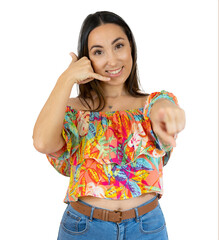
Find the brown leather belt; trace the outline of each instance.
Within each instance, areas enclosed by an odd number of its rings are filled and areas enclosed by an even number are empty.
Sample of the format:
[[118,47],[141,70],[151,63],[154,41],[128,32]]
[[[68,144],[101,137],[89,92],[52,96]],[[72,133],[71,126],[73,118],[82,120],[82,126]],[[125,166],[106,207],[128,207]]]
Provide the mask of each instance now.
[[[129,210],[122,211],[118,211],[118,210],[113,211],[97,208],[95,208],[93,212],[93,218],[96,218],[104,221],[108,221],[112,222],[119,223],[123,220],[132,218],[136,217],[135,209],[134,208]],[[90,216],[92,208],[92,207],[86,205],[79,201],[75,201],[77,202],[70,202],[71,206],[77,211],[87,216]],[[140,216],[151,211],[152,210],[158,205],[158,199],[156,196],[156,199],[149,203],[143,206],[139,207],[137,207],[138,213],[139,217]]]

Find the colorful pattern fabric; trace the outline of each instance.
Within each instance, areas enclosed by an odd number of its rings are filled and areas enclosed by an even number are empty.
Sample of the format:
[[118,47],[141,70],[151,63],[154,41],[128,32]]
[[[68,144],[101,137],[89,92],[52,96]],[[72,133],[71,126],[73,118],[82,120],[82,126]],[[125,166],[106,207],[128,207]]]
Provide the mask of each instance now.
[[70,181],[64,201],[66,203],[73,201],[77,201],[79,196],[93,196],[108,199],[127,199],[139,196],[144,193],[157,192],[161,197],[163,194],[163,166],[167,164],[173,149],[171,146],[164,145],[154,133],[152,129],[150,118],[150,111],[153,104],[160,98],[165,98],[178,105],[176,97],[171,93],[164,91],[151,93],[147,99],[144,107],[137,109],[107,112],[91,112],[76,110],[67,105],[65,116],[62,135],[66,142],[65,146],[59,151],[55,153],[47,155],[48,160],[57,171],[62,174],[70,177]]

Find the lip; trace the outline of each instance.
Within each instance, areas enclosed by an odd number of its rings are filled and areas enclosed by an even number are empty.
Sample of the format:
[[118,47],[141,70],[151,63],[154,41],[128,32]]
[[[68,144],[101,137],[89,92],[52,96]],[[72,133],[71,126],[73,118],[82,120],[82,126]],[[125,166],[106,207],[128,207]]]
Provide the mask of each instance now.
[[[123,65],[122,67],[117,69],[111,70],[106,70],[106,71],[108,74],[108,76],[113,77],[117,77],[121,75],[124,67]],[[115,74],[111,73],[111,72],[119,70],[120,68],[121,70],[119,72]]]

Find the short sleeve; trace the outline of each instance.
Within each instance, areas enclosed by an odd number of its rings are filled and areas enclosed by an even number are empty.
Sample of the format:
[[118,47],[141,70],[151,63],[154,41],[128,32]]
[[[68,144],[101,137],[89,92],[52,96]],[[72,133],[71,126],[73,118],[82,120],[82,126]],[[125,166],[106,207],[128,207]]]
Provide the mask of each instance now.
[[150,114],[151,108],[155,102],[159,99],[164,98],[170,101],[178,106],[178,101],[176,97],[173,93],[168,92],[164,90],[160,91],[162,92],[157,92],[151,93],[148,97],[145,105],[143,111],[144,118],[146,118],[149,120],[148,129],[149,127],[148,131],[153,141],[155,141],[157,148],[166,152],[165,156],[163,158],[164,165],[166,165],[173,150],[173,147],[170,145],[166,145],[161,142],[159,138],[154,132],[152,128],[152,126],[150,118]]
[[63,126],[62,135],[66,143],[65,144],[62,149],[54,153],[48,154],[46,155],[49,161],[54,168],[60,173],[66,176],[70,176],[71,164],[70,159],[71,161],[71,158],[78,148],[79,144],[79,136],[77,126],[77,111],[73,110],[69,107],[67,105]]

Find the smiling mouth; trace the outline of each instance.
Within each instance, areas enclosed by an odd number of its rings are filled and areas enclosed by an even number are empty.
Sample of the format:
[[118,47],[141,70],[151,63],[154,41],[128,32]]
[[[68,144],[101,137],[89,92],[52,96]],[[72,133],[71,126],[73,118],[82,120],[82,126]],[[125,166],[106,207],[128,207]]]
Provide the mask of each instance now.
[[120,73],[122,71],[123,67],[120,68],[116,70],[106,70],[106,72],[107,72],[111,75],[116,75]]

